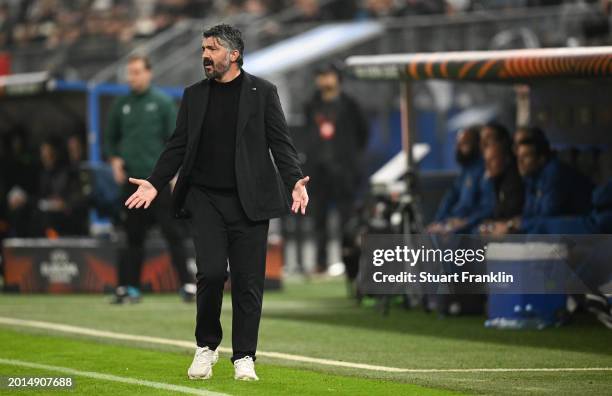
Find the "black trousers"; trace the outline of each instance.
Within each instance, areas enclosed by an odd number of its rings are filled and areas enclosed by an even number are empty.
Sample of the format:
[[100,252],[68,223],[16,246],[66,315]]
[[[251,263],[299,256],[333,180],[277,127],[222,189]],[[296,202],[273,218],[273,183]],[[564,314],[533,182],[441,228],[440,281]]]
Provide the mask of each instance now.
[[330,212],[330,204],[335,204],[339,215],[340,229],[340,235],[343,235],[345,225],[349,221],[354,209],[354,197],[357,186],[356,181],[355,172],[329,165],[321,164],[317,166],[314,166],[311,172],[313,182],[309,186],[310,202],[309,206],[310,213],[314,220],[317,253],[316,258],[316,266],[319,271],[323,271],[327,269],[328,263],[328,251],[327,246],[330,239],[328,224],[328,220]]
[[228,260],[230,272],[232,301],[232,345],[233,349],[232,362],[248,355],[255,359],[262,305],[269,220],[250,221],[243,209],[236,191],[215,190],[198,186],[190,186],[184,205],[193,214],[190,220],[196,253],[197,273],[197,313],[195,334],[197,345],[201,347],[207,346],[214,351],[222,340],[222,329],[220,321],[224,284],[227,276]]
[[[123,219],[127,240],[127,245],[121,256],[119,263],[119,285],[140,287],[141,266],[144,260],[144,245],[148,231],[155,223],[159,224],[162,233],[168,245],[172,263],[182,284],[194,282],[192,275],[188,273],[185,247],[183,242],[185,234],[178,220],[172,216],[170,187],[163,189],[148,209],[128,209],[124,207]],[[123,191],[124,201],[137,190],[137,186],[131,183],[124,185]]]

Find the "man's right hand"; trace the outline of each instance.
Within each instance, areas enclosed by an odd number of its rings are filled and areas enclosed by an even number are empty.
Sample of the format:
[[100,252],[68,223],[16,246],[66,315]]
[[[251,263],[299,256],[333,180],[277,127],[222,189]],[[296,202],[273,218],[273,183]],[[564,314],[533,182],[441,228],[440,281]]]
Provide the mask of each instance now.
[[444,231],[444,225],[443,223],[435,222],[428,225],[425,232],[431,234],[436,234],[443,233]]
[[124,162],[122,158],[118,157],[113,157],[110,159],[110,163],[112,170],[114,179],[117,184],[122,185],[126,182],[126,175],[124,169]]
[[144,179],[129,178],[129,182],[138,185],[138,189],[126,200],[125,204],[129,209],[142,207],[144,204],[144,209],[148,208],[157,195],[158,192],[150,182]]

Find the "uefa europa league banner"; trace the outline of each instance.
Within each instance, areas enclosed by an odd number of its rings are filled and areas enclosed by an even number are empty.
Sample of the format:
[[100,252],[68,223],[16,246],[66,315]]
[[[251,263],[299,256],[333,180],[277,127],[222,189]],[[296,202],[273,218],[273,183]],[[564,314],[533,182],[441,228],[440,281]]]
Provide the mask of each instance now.
[[[63,238],[55,240],[41,239],[7,239],[3,240],[4,268],[4,290],[9,292],[34,293],[111,292],[117,285],[117,263],[123,246],[115,242],[91,238]],[[175,292],[180,286],[178,276],[172,265],[165,243],[152,241],[145,245],[145,257],[141,273],[142,291],[163,292]],[[265,283],[265,289],[279,289],[282,285],[282,244],[269,242],[267,252]],[[188,270],[195,276],[196,269],[194,245],[189,241],[186,245]]]
[[[4,262],[5,291],[25,293],[61,293],[84,292],[101,292],[113,290],[116,286],[116,265],[118,258],[118,245],[112,242],[87,238],[66,238],[57,240],[41,239],[8,239],[3,242]],[[160,292],[177,290],[180,284],[163,246],[152,244],[145,251],[145,261],[142,268],[141,281],[144,290]]]

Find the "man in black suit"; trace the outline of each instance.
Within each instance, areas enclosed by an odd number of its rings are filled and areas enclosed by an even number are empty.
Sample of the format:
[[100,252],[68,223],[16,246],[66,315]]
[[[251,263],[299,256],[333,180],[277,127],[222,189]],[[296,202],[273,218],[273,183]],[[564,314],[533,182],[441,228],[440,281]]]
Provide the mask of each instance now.
[[153,200],[179,170],[179,174],[173,193],[174,216],[189,218],[196,250],[197,274],[197,315],[195,332],[197,347],[193,362],[188,371],[189,378],[206,379],[212,377],[212,367],[218,359],[217,349],[222,337],[220,318],[224,281],[229,259],[233,312],[232,329],[233,361],[236,379],[257,380],[254,364],[262,302],[269,219],[282,216],[290,211],[305,214],[308,198],[306,187],[309,177],[304,177],[298,164],[297,153],[289,134],[275,85],[242,70],[243,41],[239,30],[228,25],[216,25],[203,33],[202,56],[206,79],[187,87],[184,92],[174,132],[157,162],[151,175],[146,179],[128,179],[139,188],[124,204],[130,208],[148,208]]

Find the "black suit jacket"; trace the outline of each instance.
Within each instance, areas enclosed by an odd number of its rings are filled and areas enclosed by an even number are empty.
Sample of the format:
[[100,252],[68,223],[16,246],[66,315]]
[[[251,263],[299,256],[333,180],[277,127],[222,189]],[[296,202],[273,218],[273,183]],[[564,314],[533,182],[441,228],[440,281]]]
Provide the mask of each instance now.
[[[241,70],[244,74],[241,88],[237,118],[235,165],[236,181],[239,198],[248,217],[254,221],[262,220],[282,216],[290,212],[291,192],[297,180],[303,177],[298,160],[297,152],[289,135],[287,126],[278,95],[276,86],[270,82]],[[210,81],[206,79],[185,88],[177,117],[176,126],[156,164],[152,173],[147,179],[160,192],[178,172],[178,178],[173,193],[173,209],[175,217],[180,218],[190,217],[190,211],[184,207],[185,197],[189,188],[189,176],[197,156],[198,144],[207,107]]]

